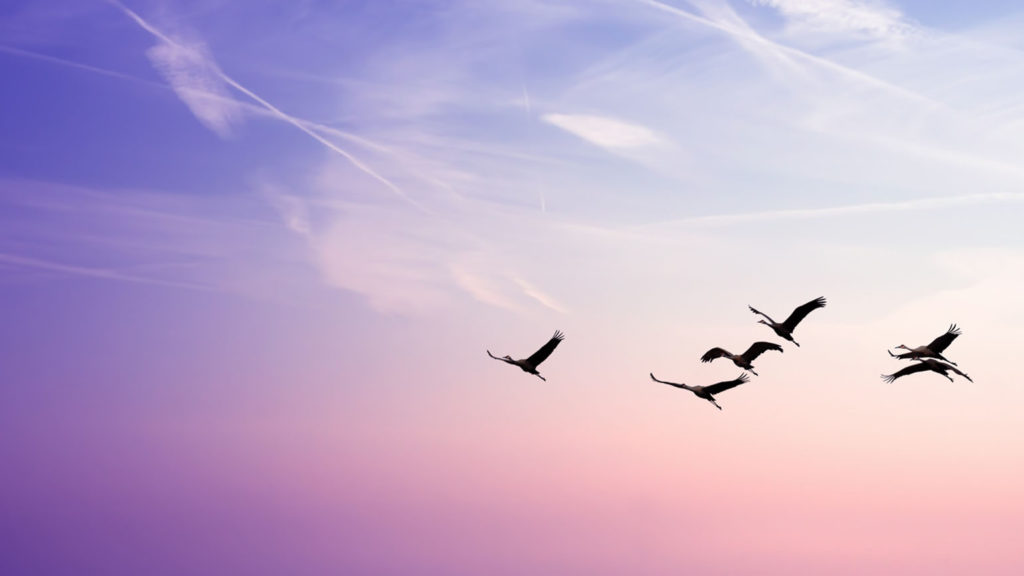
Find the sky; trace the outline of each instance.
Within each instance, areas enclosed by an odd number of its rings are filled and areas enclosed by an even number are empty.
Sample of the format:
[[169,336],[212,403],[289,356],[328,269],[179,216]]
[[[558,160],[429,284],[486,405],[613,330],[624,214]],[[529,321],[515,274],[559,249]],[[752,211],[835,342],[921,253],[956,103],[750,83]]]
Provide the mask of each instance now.
[[[1024,389],[1014,380],[1016,344],[1024,340],[1024,165],[1024,13],[1010,1],[764,0],[376,0],[370,1],[16,0],[0,5],[0,487],[0,572],[7,574],[439,574],[1019,574],[1024,567]],[[903,367],[885,349],[926,344],[955,322],[964,332],[944,354],[975,380],[920,373],[887,384],[878,377]],[[742,371],[726,360],[698,362],[715,345],[738,352],[757,339],[784,344],[758,359],[751,382],[717,396],[723,410],[647,376],[702,386],[735,378]],[[748,304],[778,319],[818,295],[829,300],[798,327],[795,348],[758,323]],[[540,369],[546,383],[485,355],[527,357],[557,330],[567,337]]]

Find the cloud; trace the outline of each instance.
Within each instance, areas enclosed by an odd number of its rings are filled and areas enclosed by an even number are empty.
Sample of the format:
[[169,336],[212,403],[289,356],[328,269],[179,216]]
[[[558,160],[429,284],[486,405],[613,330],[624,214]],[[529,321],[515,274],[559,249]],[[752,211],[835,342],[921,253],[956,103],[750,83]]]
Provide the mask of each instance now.
[[140,276],[115,270],[59,263],[14,254],[0,253],[0,263],[50,271],[68,275],[79,276],[126,282],[205,291],[214,290],[213,287],[198,284]]
[[222,77],[222,73],[210,55],[205,45],[198,43],[188,44],[161,42],[148,50],[147,54],[154,66],[158,70],[175,92],[202,124],[222,138],[228,138],[231,134],[232,126],[238,123],[242,116],[241,109],[232,98]]
[[146,84],[148,81],[123,73],[79,62],[5,45],[0,45],[0,52],[70,68],[86,71],[105,76]]
[[721,31],[739,41],[751,42],[777,56],[786,55],[813,65],[823,70],[835,73],[841,77],[863,86],[881,90],[917,103],[933,107],[939,106],[939,103],[923,95],[886,81],[856,69],[838,63],[832,60],[789,46],[784,45],[769,39],[747,27],[739,27],[713,19],[700,16],[656,0],[635,0],[658,10],[672,14],[682,19]]
[[187,45],[169,36],[116,0],[107,0],[161,42],[148,53],[155,64],[165,67],[168,80],[197,117],[218,133],[223,129],[225,98],[217,92],[225,88],[218,83],[226,84],[247,96],[276,117],[292,125],[330,150],[346,159],[363,172],[382,184],[407,203],[426,213],[430,212],[427,208],[406,194],[401,188],[345,150],[320,135],[305,122],[284,112],[220,70],[202,45],[194,43]]
[[749,0],[754,5],[769,6],[777,10],[794,24],[815,30],[826,32],[852,32],[882,38],[898,38],[914,33],[914,26],[907,22],[899,10],[880,2],[869,2],[853,0]]
[[[261,218],[268,210],[252,198],[186,196],[137,190],[104,190],[37,181],[1,179],[0,188],[0,264],[16,269],[45,271],[62,275],[194,290],[208,290],[279,298],[280,286],[302,281],[300,250],[302,246],[273,221]],[[308,271],[304,276],[315,279]]]
[[456,283],[476,300],[483,303],[515,312],[521,311],[520,307],[509,299],[494,283],[482,275],[474,272],[461,265],[452,265],[451,272]]
[[312,229],[307,205],[301,198],[280,192],[268,186],[264,186],[264,192],[271,206],[277,211],[286,227],[293,232],[308,239],[312,237]]
[[643,147],[661,143],[662,139],[651,130],[645,127],[605,117],[589,115],[547,114],[542,117],[544,121],[571,133],[589,142],[602,147],[612,149],[625,149]]
[[689,224],[730,225],[750,222],[809,219],[876,213],[949,208],[987,204],[1024,203],[1024,193],[1011,193],[992,193],[942,197],[921,198],[904,201],[867,203],[818,208],[779,210],[756,212],[699,216],[673,220],[655,225]]
[[514,278],[515,282],[519,285],[525,295],[531,298],[537,302],[550,309],[563,314],[569,312],[554,299],[528,282],[520,278]]

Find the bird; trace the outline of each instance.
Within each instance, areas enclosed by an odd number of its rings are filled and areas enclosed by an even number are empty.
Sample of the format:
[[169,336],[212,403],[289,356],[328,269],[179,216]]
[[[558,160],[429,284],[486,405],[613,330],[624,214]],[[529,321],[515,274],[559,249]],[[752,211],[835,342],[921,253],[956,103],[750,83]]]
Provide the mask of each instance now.
[[793,339],[792,334],[798,324],[813,310],[826,306],[826,301],[824,297],[819,297],[796,308],[783,323],[777,323],[767,315],[748,305],[748,308],[754,313],[763,316],[767,320],[758,320],[758,323],[766,324],[779,336],[799,347],[800,345]]
[[547,359],[557,346],[564,338],[564,334],[560,331],[556,331],[552,338],[533,354],[527,358],[516,360],[507,355],[503,357],[494,356],[488,349],[487,354],[492,358],[498,360],[517,366],[523,370],[540,378],[541,380],[546,381],[544,377],[537,372],[537,368],[543,361]]
[[942,353],[961,333],[956,324],[952,324],[946,332],[940,336],[936,338],[926,346],[921,346],[914,348],[910,348],[906,345],[900,344],[895,348],[908,350],[908,352],[896,355],[889,351],[890,356],[901,359],[910,359],[935,358],[953,365],[958,365],[943,356]]
[[693,392],[698,397],[707,400],[720,410],[723,408],[714,400],[714,395],[742,384],[748,381],[748,377],[744,372],[736,379],[729,381],[725,381],[707,386],[691,386],[681,383],[676,383],[659,380],[650,372],[651,379],[657,382]]
[[953,378],[946,373],[951,371],[965,378],[972,383],[973,381],[968,375],[956,368],[948,364],[929,358],[925,358],[890,375],[882,375],[883,380],[890,383],[901,377],[918,372],[929,371],[933,371],[941,374],[953,383]]
[[708,363],[718,358],[725,357],[731,359],[736,366],[749,371],[755,375],[759,374],[753,369],[752,362],[765,351],[772,350],[783,352],[781,345],[768,342],[759,341],[752,344],[746,351],[739,355],[733,354],[722,348],[717,347],[713,348],[704,354],[701,358],[701,362]]

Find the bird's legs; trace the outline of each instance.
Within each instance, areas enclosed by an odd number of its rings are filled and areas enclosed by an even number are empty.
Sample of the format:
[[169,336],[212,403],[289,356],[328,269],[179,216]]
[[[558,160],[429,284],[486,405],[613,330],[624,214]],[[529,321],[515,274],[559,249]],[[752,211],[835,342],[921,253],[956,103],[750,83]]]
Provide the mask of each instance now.
[[721,406],[717,404],[717,402],[716,401],[712,399],[713,400],[709,400],[714,406],[720,410],[722,410]]
[[534,375],[541,379],[541,380],[546,382],[546,379],[538,373],[534,373]]
[[753,374],[756,376],[759,376],[757,372],[752,368],[747,369]]

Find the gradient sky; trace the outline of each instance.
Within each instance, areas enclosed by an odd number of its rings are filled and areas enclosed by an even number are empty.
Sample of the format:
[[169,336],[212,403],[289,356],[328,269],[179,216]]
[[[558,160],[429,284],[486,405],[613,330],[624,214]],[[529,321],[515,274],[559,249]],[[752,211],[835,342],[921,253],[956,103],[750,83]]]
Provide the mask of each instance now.
[[[1024,16],[1017,3],[856,0],[123,1],[13,0],[0,6],[0,502],[0,573],[37,575],[606,574],[1020,574],[1024,568],[1024,388],[1015,377],[1024,328]],[[755,339],[779,340],[747,310],[748,303],[778,317],[820,294],[830,301],[796,331],[802,346],[758,359],[760,378],[718,397],[724,411],[646,376],[704,385],[737,377],[732,363],[697,361],[713,345],[740,351]],[[886,347],[926,344],[955,321],[964,332],[947,352],[976,382],[923,373],[885,385],[878,376],[899,369]],[[546,383],[486,357],[484,350],[523,358],[559,329],[567,338],[542,368]]]

